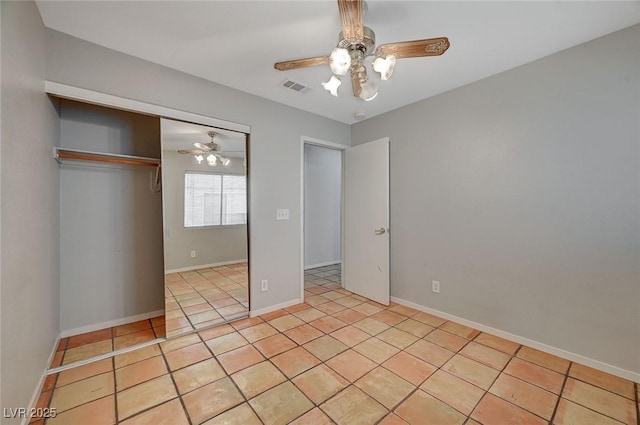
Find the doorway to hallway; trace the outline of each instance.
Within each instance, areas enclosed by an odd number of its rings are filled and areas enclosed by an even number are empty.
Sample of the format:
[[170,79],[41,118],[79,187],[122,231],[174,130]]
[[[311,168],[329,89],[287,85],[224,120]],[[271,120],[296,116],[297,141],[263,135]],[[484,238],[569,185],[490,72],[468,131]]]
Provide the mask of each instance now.
[[342,191],[343,153],[341,148],[304,140],[302,146],[302,202],[303,218],[302,226],[303,236],[302,257],[304,274],[301,299],[304,299],[305,289],[307,294],[311,293],[316,294],[333,289],[339,289],[342,285],[341,267],[342,259]]

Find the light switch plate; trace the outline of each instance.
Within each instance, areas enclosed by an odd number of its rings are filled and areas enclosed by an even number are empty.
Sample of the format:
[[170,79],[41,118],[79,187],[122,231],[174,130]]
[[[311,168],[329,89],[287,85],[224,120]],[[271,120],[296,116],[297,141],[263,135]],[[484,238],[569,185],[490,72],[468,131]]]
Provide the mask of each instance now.
[[276,214],[276,220],[289,220],[290,218],[290,210],[288,209],[277,209]]

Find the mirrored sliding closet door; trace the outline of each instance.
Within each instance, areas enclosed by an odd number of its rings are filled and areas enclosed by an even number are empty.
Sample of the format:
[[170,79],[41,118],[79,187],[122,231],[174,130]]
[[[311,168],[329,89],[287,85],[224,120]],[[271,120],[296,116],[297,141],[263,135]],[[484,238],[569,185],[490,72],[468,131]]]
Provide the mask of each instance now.
[[246,134],[201,125],[166,119],[161,120],[162,149],[162,176],[163,198],[166,329],[168,338],[248,316],[249,308],[248,277]]

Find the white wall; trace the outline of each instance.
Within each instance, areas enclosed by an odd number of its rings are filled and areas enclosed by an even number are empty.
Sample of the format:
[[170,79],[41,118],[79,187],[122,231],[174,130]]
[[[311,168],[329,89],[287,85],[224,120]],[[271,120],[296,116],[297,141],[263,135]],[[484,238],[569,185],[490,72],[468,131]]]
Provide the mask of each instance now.
[[[160,192],[151,192],[151,181],[156,169],[151,168],[64,161],[60,168],[60,329],[66,331],[164,309],[164,288],[162,222],[162,197]],[[157,118],[63,100],[60,109],[60,143],[62,147],[149,157],[160,158],[160,120]]]
[[[299,244],[301,239],[300,219],[300,139],[302,135],[348,145],[350,141],[350,126],[251,95],[139,59],[54,31],[49,31],[47,47],[47,79],[70,85],[249,125],[251,129],[249,161],[250,165],[250,206],[249,217],[251,285],[252,309],[257,310],[299,298],[302,258]],[[275,221],[275,213],[278,208],[290,208],[291,217],[290,221]],[[269,291],[262,293],[259,289],[261,279],[269,279]]]
[[[52,147],[58,143],[58,118],[55,106],[44,92],[45,60],[45,29],[34,2],[2,2],[0,4],[1,24],[1,74],[0,189],[0,297],[0,347],[0,407],[5,408],[28,407],[41,380],[58,334],[59,312],[58,225],[58,166],[52,155]],[[2,424],[17,424],[21,420],[2,418]]]
[[[391,141],[391,292],[394,296],[635,372],[640,373],[640,180],[640,24],[627,29],[469,85],[352,126],[352,138],[354,145],[388,135]],[[430,292],[430,281],[440,280],[442,291],[439,295]]]
[[[176,152],[164,150],[163,155],[163,194],[165,234],[164,244],[165,248],[165,269],[169,271],[177,269],[194,268],[205,265],[247,260],[247,225],[242,225],[188,228],[184,228],[184,177],[186,171],[194,171],[236,174],[245,174],[245,169],[242,158],[232,158],[228,166],[219,165],[215,167],[208,166],[204,160],[202,164],[197,164],[192,155],[183,155]],[[196,258],[190,258],[191,250],[196,250]]]
[[328,264],[341,262],[341,197],[342,151],[313,145],[305,144],[304,149],[304,234],[305,268],[310,268]]

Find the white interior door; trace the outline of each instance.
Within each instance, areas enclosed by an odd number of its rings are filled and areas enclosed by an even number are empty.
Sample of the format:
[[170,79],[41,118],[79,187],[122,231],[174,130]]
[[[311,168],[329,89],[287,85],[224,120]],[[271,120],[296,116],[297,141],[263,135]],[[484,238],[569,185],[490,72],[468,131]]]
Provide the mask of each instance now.
[[389,305],[389,139],[385,138],[349,148],[345,152],[344,177],[344,235],[343,280],[345,289],[385,305]]

